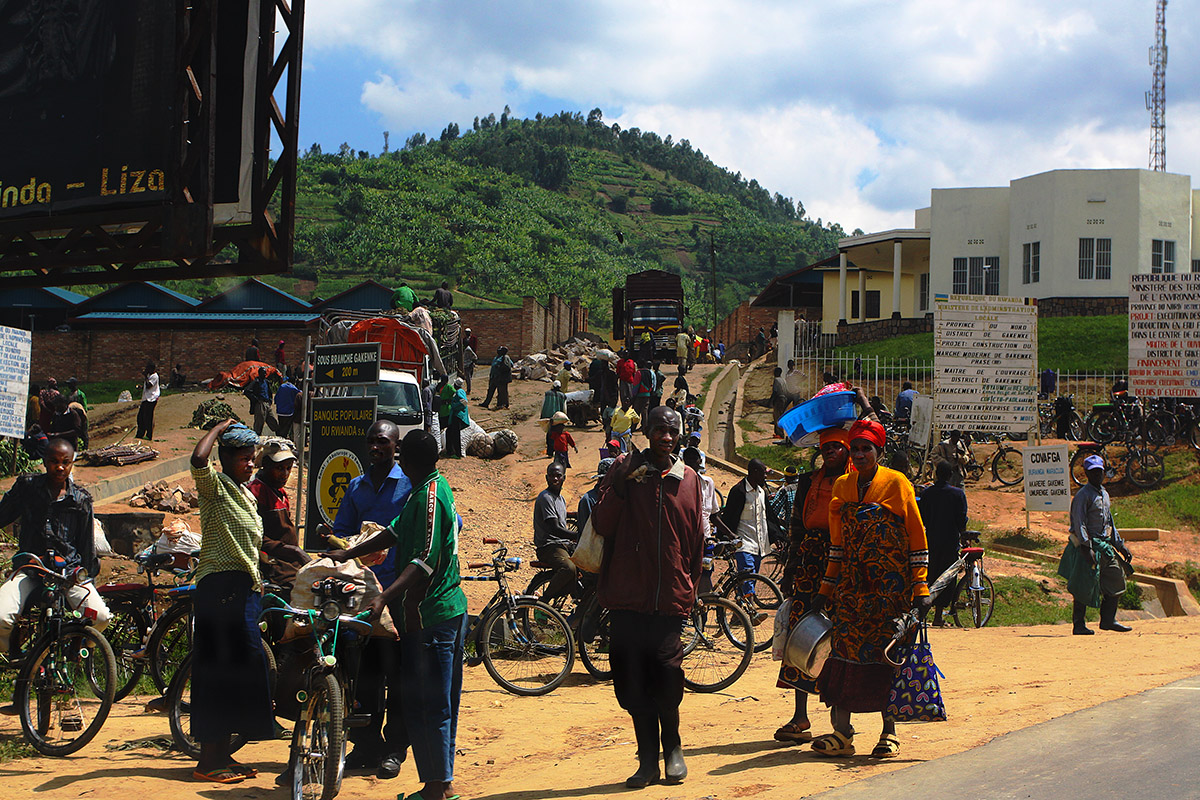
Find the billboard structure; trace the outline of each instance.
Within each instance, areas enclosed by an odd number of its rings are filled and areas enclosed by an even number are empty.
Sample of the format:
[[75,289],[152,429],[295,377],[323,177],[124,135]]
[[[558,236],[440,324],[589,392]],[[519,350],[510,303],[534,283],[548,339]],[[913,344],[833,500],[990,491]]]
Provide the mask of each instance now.
[[[93,0],[44,0],[38,3],[0,4],[0,287],[65,285],[284,271],[291,264],[304,1],[275,0],[131,0],[117,4]],[[272,132],[278,138],[277,157],[271,162]],[[276,55],[275,30],[286,36]]]

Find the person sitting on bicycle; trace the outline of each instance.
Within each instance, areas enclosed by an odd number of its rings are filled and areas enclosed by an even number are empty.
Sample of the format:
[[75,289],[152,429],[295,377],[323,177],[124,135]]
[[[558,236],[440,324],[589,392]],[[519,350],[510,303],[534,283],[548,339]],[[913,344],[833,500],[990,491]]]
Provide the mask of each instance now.
[[579,531],[582,532],[592,510],[600,498],[600,487],[604,477],[615,460],[615,455],[611,457],[606,457],[600,460],[595,477],[597,481],[594,487],[581,496],[577,508],[576,524]]
[[641,421],[640,415],[632,408],[632,398],[623,395],[620,400],[620,407],[613,412],[610,424],[611,436],[619,441],[623,452],[629,452],[633,432]]
[[[944,460],[938,460],[935,467],[935,482],[924,490],[918,499],[918,507],[925,525],[929,552],[929,564],[928,573],[931,584],[957,561],[959,554],[961,533],[966,530],[968,516],[966,495],[963,490],[949,483],[953,471],[950,463]],[[941,627],[945,610],[953,599],[955,592],[948,588],[935,597],[933,625]]]
[[[760,459],[752,459],[747,466],[747,477],[736,484],[729,492],[721,517],[722,526],[733,534],[741,543],[735,556],[740,572],[757,572],[762,556],[770,552],[771,548],[767,520],[766,489],[766,466]],[[744,595],[753,595],[754,583],[746,581],[741,589]]]
[[576,543],[577,534],[567,526],[566,504],[561,494],[566,468],[559,462],[555,461],[546,468],[546,488],[540,493],[534,503],[533,525],[534,533],[533,539],[538,560],[547,564],[556,571],[543,592],[542,599],[548,602],[571,590],[576,581],[576,569],[569,555]]
[[[93,577],[99,573],[99,563],[94,551],[93,514],[92,498],[88,492],[75,484],[71,476],[76,448],[64,438],[51,438],[47,444],[43,462],[45,473],[20,476],[0,501],[0,528],[4,528],[19,520],[18,552],[31,553],[46,562],[51,550],[61,560],[57,563],[45,563],[46,568],[57,571],[82,567]],[[29,596],[39,584],[38,579],[21,571],[0,587],[0,652],[8,654],[11,632]],[[91,581],[70,587],[67,599],[73,607],[82,611],[98,631],[103,631],[109,621],[109,610]]]

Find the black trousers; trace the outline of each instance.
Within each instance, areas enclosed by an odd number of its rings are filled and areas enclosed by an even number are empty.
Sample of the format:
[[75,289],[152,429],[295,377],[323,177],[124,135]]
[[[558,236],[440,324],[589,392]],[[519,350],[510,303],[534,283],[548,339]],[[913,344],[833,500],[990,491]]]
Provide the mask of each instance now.
[[547,602],[563,595],[572,589],[577,577],[574,563],[570,560],[567,548],[561,545],[545,545],[536,549],[537,560],[549,564],[555,570],[555,574],[542,592],[542,599]]
[[355,693],[359,713],[371,714],[371,722],[364,727],[347,729],[349,739],[355,746],[368,748],[381,758],[394,753],[404,759],[409,746],[408,738],[402,715],[399,641],[380,637],[371,637],[363,648]]
[[452,417],[448,422],[446,440],[446,452],[448,457],[455,458],[460,458],[463,456],[461,440],[461,432],[464,427],[463,423],[456,417]]
[[142,401],[139,407],[137,418],[137,429],[136,438],[143,439],[153,439],[154,417],[154,413],[157,401]]
[[487,393],[483,404],[484,408],[490,404],[494,393],[497,399],[497,409],[502,408],[507,408],[509,405],[508,384],[496,382],[495,380],[489,379],[489,383]]
[[610,613],[610,662],[615,693],[620,706],[634,716],[653,713],[662,718],[664,714],[677,716],[684,690],[682,665],[683,651],[681,636],[684,618],[615,610]]

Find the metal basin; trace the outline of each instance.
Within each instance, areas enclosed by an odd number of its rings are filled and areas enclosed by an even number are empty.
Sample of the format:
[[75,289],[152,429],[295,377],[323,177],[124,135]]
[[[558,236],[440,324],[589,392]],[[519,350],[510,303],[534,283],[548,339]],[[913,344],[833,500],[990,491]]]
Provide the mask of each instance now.
[[831,638],[832,622],[822,612],[810,611],[800,617],[795,626],[789,633],[784,658],[785,662],[799,669],[806,675],[813,678],[818,676],[831,651]]

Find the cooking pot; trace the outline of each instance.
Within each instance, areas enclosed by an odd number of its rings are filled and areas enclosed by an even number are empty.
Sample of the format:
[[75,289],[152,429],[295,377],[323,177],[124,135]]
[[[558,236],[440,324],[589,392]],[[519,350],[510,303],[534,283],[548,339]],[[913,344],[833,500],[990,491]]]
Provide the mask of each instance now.
[[814,678],[818,676],[831,651],[831,638],[832,624],[829,618],[819,611],[809,611],[802,615],[789,633],[784,655],[784,662],[797,668],[807,676]]

